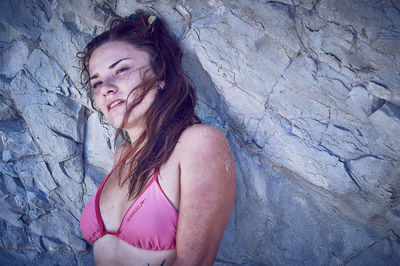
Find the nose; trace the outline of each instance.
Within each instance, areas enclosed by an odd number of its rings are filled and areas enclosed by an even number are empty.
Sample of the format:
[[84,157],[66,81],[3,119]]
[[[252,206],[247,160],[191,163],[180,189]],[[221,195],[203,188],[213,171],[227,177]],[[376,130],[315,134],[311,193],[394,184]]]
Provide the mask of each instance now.
[[102,92],[104,96],[115,93],[117,90],[118,92],[118,88],[115,83],[110,79],[106,79],[108,80],[105,80],[103,85]]

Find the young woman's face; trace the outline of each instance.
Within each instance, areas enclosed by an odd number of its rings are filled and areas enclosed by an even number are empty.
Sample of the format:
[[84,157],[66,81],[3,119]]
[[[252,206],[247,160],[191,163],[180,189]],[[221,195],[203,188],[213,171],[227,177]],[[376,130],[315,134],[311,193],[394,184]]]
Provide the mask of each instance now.
[[[109,122],[120,129],[128,105],[134,100],[141,91],[134,91],[129,95],[134,88],[143,81],[143,78],[154,74],[149,63],[150,56],[147,52],[139,50],[132,45],[125,42],[112,41],[104,44],[94,50],[90,58],[89,63],[90,84],[93,90],[94,100],[97,106]],[[146,95],[142,102],[134,108],[124,129],[128,129],[138,127],[142,127],[144,122],[144,115],[153,102],[157,93],[157,89],[151,89]]]

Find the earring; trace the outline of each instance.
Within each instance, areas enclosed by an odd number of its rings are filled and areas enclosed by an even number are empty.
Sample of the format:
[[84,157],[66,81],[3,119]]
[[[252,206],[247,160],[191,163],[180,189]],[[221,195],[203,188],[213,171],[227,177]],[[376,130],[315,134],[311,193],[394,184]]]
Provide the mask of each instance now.
[[165,88],[165,82],[163,81],[159,83],[158,86],[158,90],[164,90]]

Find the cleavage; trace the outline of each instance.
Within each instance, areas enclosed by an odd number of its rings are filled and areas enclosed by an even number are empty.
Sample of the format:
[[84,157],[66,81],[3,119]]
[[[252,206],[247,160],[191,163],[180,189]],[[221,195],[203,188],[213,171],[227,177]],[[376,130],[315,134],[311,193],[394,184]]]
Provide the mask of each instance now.
[[127,195],[128,189],[128,185],[126,182],[122,188],[118,184],[117,176],[113,173],[108,179],[100,192],[99,203],[100,212],[104,227],[104,230],[110,232],[116,232],[120,226],[120,225],[125,214],[134,201],[135,200],[129,200]]

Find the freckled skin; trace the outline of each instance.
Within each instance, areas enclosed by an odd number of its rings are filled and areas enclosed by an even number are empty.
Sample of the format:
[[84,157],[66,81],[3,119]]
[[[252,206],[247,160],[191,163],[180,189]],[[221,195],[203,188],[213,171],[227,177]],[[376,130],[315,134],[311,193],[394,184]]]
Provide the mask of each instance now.
[[[94,91],[94,101],[107,120],[116,128],[120,128],[121,123],[127,107],[134,99],[136,91],[130,94],[133,89],[142,82],[144,75],[154,75],[150,67],[149,59],[150,57],[148,53],[137,49],[131,45],[124,42],[109,42],[102,45],[94,51],[89,61],[89,75],[96,78],[92,79],[90,83]],[[144,115],[153,102],[157,91],[156,87],[146,95],[144,100],[138,105],[134,109],[124,129],[128,132],[133,141],[142,130],[144,125]],[[119,99],[127,101],[118,108],[109,109],[108,104],[112,101]],[[125,59],[111,69],[109,67],[121,59]]]
[[[176,249],[157,251],[140,249],[132,246],[113,235],[105,235],[94,242],[93,249],[96,265],[212,265],[215,257],[234,202],[236,186],[235,170],[229,145],[224,135],[215,128],[201,124],[189,127],[183,132],[168,161],[160,167],[160,187],[174,207],[179,210],[178,226],[176,236]],[[98,74],[90,83],[96,86],[94,94],[96,104],[106,117],[115,127],[119,127],[126,110],[126,106],[129,102],[128,95],[135,86],[140,83],[143,73],[132,70],[148,65],[149,56],[124,42],[111,42],[103,45],[96,49],[89,60],[89,71],[91,76]],[[105,184],[100,196],[100,212],[106,230],[115,232],[118,228],[124,215],[134,199],[127,199],[128,186],[127,182],[123,187],[119,187],[118,176],[111,175]],[[153,102],[158,90],[154,89],[149,92],[141,103],[135,107],[125,129],[133,142],[143,130],[144,115]],[[108,67],[120,58],[134,58],[122,62],[133,71],[126,70],[119,72],[121,64],[112,69]],[[127,101],[114,109],[109,109],[108,105],[112,99],[122,99]],[[123,152],[122,147],[115,154],[114,165],[120,160]]]
[[[177,243],[177,261],[176,265],[212,265],[225,227],[233,204],[236,187],[236,180],[234,170],[233,159],[226,138],[217,129],[203,125],[195,125],[185,131],[181,137],[182,151],[182,155],[180,163],[181,175],[181,186],[180,219],[178,224]],[[231,172],[226,170],[231,168]]]
[[[128,104],[133,101],[135,90],[131,95],[130,93],[142,80],[145,74],[149,75],[154,74],[149,70],[149,55],[124,42],[108,42],[96,49],[89,60],[89,75],[96,78],[91,80],[91,84],[94,89],[94,99],[96,104],[105,117],[109,121],[116,127],[120,127]],[[112,235],[106,235],[95,241],[93,248],[96,265],[147,265],[172,265],[176,256],[176,249],[159,251],[145,250],[137,248]],[[113,174],[105,184],[100,196],[100,211],[106,230],[116,232],[118,229],[123,217],[133,201],[127,198],[128,189],[127,184],[120,188],[117,175]],[[133,142],[143,129],[144,115],[153,102],[158,90],[154,89],[149,91],[141,103],[134,108],[125,128]],[[175,172],[164,171],[164,176],[171,176],[167,181],[160,180],[161,188],[178,187],[179,177]],[[110,102],[119,99],[126,102],[115,108],[109,109]],[[178,190],[163,191],[172,198],[179,198]],[[122,150],[118,150],[115,155],[114,165],[120,160]],[[119,60],[129,58],[122,61],[111,69],[109,67]],[[179,201],[174,199],[173,202]]]

